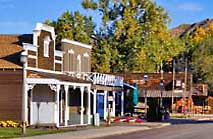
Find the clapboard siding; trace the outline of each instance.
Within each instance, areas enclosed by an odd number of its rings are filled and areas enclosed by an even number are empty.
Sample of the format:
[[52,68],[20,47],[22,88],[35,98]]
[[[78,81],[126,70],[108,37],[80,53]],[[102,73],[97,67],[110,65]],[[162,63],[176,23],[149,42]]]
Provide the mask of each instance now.
[[0,93],[0,120],[8,120],[21,121],[21,111],[22,85],[22,70],[12,71],[0,71]]

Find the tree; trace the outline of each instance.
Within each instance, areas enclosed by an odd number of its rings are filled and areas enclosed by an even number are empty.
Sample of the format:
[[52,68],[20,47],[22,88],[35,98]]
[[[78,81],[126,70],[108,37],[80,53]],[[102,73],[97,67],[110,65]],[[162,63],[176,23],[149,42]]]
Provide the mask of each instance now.
[[57,36],[56,40],[58,46],[61,46],[59,44],[61,39],[65,38],[77,41],[88,44],[91,44],[91,37],[94,33],[94,30],[95,26],[92,20],[92,17],[87,17],[83,15],[79,14],[81,13],[77,11],[78,12],[70,13],[69,11],[65,11],[56,21],[52,21],[46,20],[45,23],[54,27],[56,32]]
[[213,79],[212,81],[213,75],[213,51],[212,47],[213,43],[213,38],[211,37],[207,37],[199,46],[194,52],[193,55],[193,59],[194,73],[197,78],[200,79],[204,82],[208,84],[211,92],[212,92],[213,86]]
[[[159,71],[159,67],[161,60],[165,63],[169,62],[171,59],[182,51],[183,51],[183,45],[176,37],[176,39],[168,32],[167,25],[169,23],[170,19],[168,15],[162,7],[158,6],[151,0],[125,0],[121,1],[105,0],[100,0],[96,1],[90,0],[84,0],[82,4],[83,8],[89,9],[96,10],[100,12],[102,16],[102,25],[99,30],[99,33],[95,36],[99,39],[95,52],[102,52],[102,55],[97,57],[95,57],[99,63],[96,67],[96,69],[106,69],[106,64],[109,64],[106,71],[115,72],[152,72]],[[102,62],[100,59],[101,56],[104,57]]]

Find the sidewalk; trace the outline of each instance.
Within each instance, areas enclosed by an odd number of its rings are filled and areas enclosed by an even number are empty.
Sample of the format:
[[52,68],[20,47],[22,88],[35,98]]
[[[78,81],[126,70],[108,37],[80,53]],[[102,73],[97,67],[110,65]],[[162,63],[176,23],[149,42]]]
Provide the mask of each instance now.
[[137,124],[133,124],[129,123],[131,124],[122,124],[113,126],[105,127],[95,127],[90,129],[75,131],[63,133],[55,134],[50,134],[46,135],[29,137],[21,138],[19,139],[49,139],[47,138],[56,139],[88,139],[102,137],[106,136],[122,134],[134,132],[139,131],[148,130],[154,128],[159,128],[170,125],[171,124],[165,123],[147,123]]

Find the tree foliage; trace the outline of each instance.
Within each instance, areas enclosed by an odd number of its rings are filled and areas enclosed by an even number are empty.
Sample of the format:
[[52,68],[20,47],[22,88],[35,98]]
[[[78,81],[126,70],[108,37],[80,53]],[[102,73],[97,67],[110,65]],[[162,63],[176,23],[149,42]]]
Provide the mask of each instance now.
[[195,46],[193,49],[192,59],[192,63],[194,70],[194,75],[196,78],[198,83],[201,79],[201,81],[208,84],[210,89],[210,92],[213,92],[212,90],[213,88],[213,80],[212,82],[213,74],[213,68],[212,70],[213,62],[213,24],[212,22],[208,24],[208,29],[205,29],[201,27],[198,27],[194,34],[191,37],[192,41],[191,43]]
[[[183,44],[178,38],[175,38],[168,32],[167,25],[169,23],[170,19],[168,15],[162,7],[158,6],[151,0],[125,0],[121,1],[109,0],[100,0],[96,1],[88,0],[84,0],[82,4],[84,8],[89,9],[96,10],[101,13],[102,17],[102,25],[99,30],[99,33],[95,35],[98,40],[94,51],[96,56],[94,57],[97,65],[93,68],[100,72],[152,72],[159,71],[159,66],[161,61],[168,63],[172,58],[180,53],[184,49]],[[101,52],[101,55],[98,53]]]
[[91,35],[94,34],[94,30],[95,26],[92,20],[92,17],[88,17],[83,15],[79,12],[70,13],[69,11],[65,11],[56,21],[52,21],[46,20],[45,23],[54,27],[57,35],[57,44],[61,42],[59,41],[64,38],[71,39],[71,40],[80,41],[80,42],[90,44],[91,42]]

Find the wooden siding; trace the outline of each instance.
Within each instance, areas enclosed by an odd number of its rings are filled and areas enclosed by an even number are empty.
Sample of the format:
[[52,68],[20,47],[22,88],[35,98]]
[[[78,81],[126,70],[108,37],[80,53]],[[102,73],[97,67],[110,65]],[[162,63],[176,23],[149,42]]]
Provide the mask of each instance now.
[[56,62],[55,67],[55,71],[62,71],[62,67],[61,64],[57,64]]
[[[139,89],[143,90],[145,86],[144,81],[144,73],[112,73],[110,73],[115,75],[124,77],[124,81],[131,84],[136,83],[138,84]],[[149,90],[160,90],[160,84],[161,74],[159,73],[150,73],[146,74],[148,75],[146,88]],[[172,90],[172,78],[173,74],[171,73],[165,73],[163,74],[164,86],[165,90]],[[175,78],[175,80],[181,80],[183,84],[184,82],[184,78],[185,74],[183,73],[176,73]],[[190,73],[188,73],[187,76],[187,91],[191,90],[190,89]]]
[[0,120],[8,120],[21,121],[21,114],[22,90],[22,70],[12,71],[13,70],[9,71],[0,71],[0,89],[1,87],[0,94]]
[[[78,68],[77,67],[78,64],[77,57],[79,54],[81,57],[81,72],[90,72],[91,70],[90,58],[91,56],[91,50],[87,48],[85,48],[71,44],[62,42],[62,51],[64,51],[65,52],[63,60],[63,67],[64,71],[71,71],[76,72]],[[89,57],[88,56],[88,60],[84,60],[86,59],[83,55],[85,54],[83,53],[88,53]],[[74,52],[74,54],[69,54],[68,56],[68,50],[70,50],[71,48]]]
[[28,67],[34,67],[35,69],[36,65],[36,59],[28,58]]
[[31,55],[36,56],[36,52],[28,50],[28,55]]
[[[39,37],[38,38],[38,47],[39,45],[38,50],[38,68],[50,70],[54,70],[54,41],[52,40],[51,33],[46,31],[44,31],[42,30]],[[51,41],[49,45],[49,57],[44,57],[44,39],[46,36],[50,36]]]

